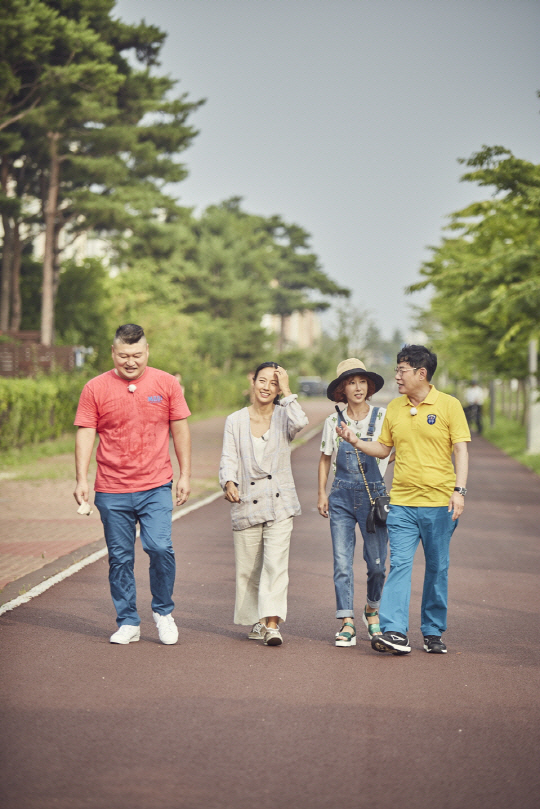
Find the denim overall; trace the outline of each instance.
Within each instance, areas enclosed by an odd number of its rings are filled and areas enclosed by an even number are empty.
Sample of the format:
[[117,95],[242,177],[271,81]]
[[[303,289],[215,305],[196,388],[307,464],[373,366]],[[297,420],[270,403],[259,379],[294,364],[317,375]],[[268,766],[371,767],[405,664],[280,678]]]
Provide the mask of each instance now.
[[[337,609],[336,618],[354,617],[354,582],[353,563],[356,541],[356,522],[359,526],[363,537],[363,557],[367,566],[367,604],[374,609],[378,609],[385,578],[385,563],[387,552],[387,530],[385,526],[375,525],[375,533],[367,533],[366,522],[371,506],[355,450],[347,441],[340,440],[336,461],[336,471],[329,499],[329,512],[334,560],[334,579]],[[358,451],[372,498],[386,494],[386,489],[376,459]],[[368,437],[361,440],[372,441],[378,409],[374,406],[368,429]]]

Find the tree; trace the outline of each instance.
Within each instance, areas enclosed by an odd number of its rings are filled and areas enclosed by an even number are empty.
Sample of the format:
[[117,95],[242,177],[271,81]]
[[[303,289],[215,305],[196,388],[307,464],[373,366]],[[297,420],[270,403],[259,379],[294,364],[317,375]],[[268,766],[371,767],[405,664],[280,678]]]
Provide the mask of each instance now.
[[[43,271],[42,342],[51,344],[54,326],[53,307],[58,284],[62,248],[82,232],[92,229],[103,234],[135,228],[142,219],[178,216],[178,206],[163,190],[164,183],[179,181],[186,172],[177,159],[177,154],[187,147],[196,133],[187,123],[188,116],[199,103],[190,103],[184,97],[168,98],[174,83],[170,78],[151,75],[166,35],[154,26],[129,26],[111,17],[114,0],[64,0],[37,4],[53,10],[56,28],[45,71],[47,78],[40,85],[40,103],[26,113],[23,121],[11,121],[7,186],[13,183],[14,167],[22,163],[32,182],[32,196],[40,198],[45,234]],[[3,251],[7,266],[12,262],[9,222]],[[144,69],[136,70],[127,56],[130,51],[134,53]],[[3,295],[3,306],[8,308],[8,296]]]
[[62,222],[59,218],[60,202],[61,164],[70,160],[70,152],[79,148],[71,146],[84,127],[104,125],[113,114],[114,97],[122,82],[114,65],[110,63],[111,50],[88,26],[73,24],[70,19],[66,25],[66,36],[58,62],[53,73],[55,80],[54,88],[50,88],[46,101],[36,110],[29,114],[29,119],[40,130],[46,132],[48,151],[47,189],[42,199],[44,216],[45,235],[41,321],[41,342],[45,345],[52,345],[54,333],[54,312],[55,268],[59,238]]
[[283,330],[285,317],[296,311],[312,310],[323,311],[331,305],[328,301],[320,298],[316,299],[311,296],[317,292],[325,296],[349,297],[351,293],[349,289],[339,286],[322,270],[317,256],[310,251],[310,235],[299,225],[285,223],[280,216],[275,215],[266,220],[264,227],[272,238],[273,248],[276,252],[275,273],[271,284],[273,303],[270,311],[281,316],[282,330],[279,342],[279,351],[283,350],[285,346]]
[[61,27],[56,11],[40,0],[3,0],[3,13],[0,19],[0,52],[3,56],[0,62],[0,131],[4,130],[25,117],[41,102],[43,89],[50,83],[49,69],[49,59],[54,48],[54,43]]
[[502,147],[485,147],[465,162],[472,169],[461,179],[496,188],[493,199],[473,204],[452,215],[448,229],[453,235],[443,239],[441,246],[432,248],[432,258],[422,266],[420,273],[425,279],[409,287],[410,292],[432,286],[435,292],[428,310],[420,315],[420,325],[432,338],[454,376],[469,378],[474,367],[496,374],[524,378],[527,373],[527,342],[538,332],[540,303],[540,166],[519,159]]
[[[38,0],[6,0],[0,20],[0,52],[2,56],[0,63],[0,134],[1,180],[0,209],[2,217],[3,235],[1,281],[0,329],[17,328],[21,318],[19,278],[24,239],[20,227],[20,218],[22,205],[20,177],[20,171],[13,170],[24,144],[20,132],[14,125],[30,114],[41,102],[43,93],[51,81],[49,61],[62,27],[57,12]],[[10,311],[13,307],[13,318],[10,323]]]
[[239,198],[209,207],[198,219],[185,210],[176,221],[152,224],[152,228],[135,233],[125,242],[121,256],[124,269],[115,280],[118,298],[121,302],[122,318],[135,318],[150,305],[161,306],[164,314],[174,309],[190,317],[189,337],[199,354],[215,367],[227,369],[233,366],[246,366],[256,361],[270,344],[269,336],[262,325],[263,315],[282,312],[276,290],[276,279],[288,279],[293,289],[288,291],[284,281],[283,297],[288,307],[285,311],[327,306],[326,301],[313,301],[310,296],[313,290],[335,295],[342,290],[321,271],[313,255],[302,271],[302,256],[276,232],[276,217],[269,219],[242,211]]
[[115,329],[111,296],[111,280],[107,269],[99,259],[89,257],[80,263],[70,260],[63,264],[58,291],[55,303],[55,318],[58,340],[62,344],[90,347],[94,348],[93,364],[104,369],[109,367],[109,360],[111,337]]
[[366,367],[382,375],[387,383],[393,378],[396,356],[404,343],[403,335],[396,329],[389,340],[384,337],[369,311],[348,304],[335,307],[335,319],[331,329],[323,333],[311,356],[311,360],[314,371],[323,378],[332,378],[337,366],[342,360],[354,356],[363,361]]

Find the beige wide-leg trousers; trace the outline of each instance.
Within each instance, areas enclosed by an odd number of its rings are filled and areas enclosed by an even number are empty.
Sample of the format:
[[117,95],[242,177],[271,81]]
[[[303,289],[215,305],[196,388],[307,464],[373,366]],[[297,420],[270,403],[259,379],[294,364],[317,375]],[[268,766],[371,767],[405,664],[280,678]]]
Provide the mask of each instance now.
[[234,624],[251,625],[270,616],[278,616],[280,623],[286,620],[287,606],[289,548],[293,524],[293,517],[270,524],[264,523],[238,531],[233,531],[236,568],[236,596],[234,618]]

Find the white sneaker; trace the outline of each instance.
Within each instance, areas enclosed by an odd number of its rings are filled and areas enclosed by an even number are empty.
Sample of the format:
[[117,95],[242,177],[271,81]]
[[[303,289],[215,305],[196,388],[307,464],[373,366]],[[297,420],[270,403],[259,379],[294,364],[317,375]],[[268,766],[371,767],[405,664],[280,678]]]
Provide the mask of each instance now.
[[178,629],[173,618],[172,614],[163,615],[153,612],[154,620],[157,626],[160,641],[166,645],[176,644],[178,640]]
[[264,639],[264,644],[271,646],[278,646],[282,644],[283,640],[281,635],[279,629],[275,628],[266,628],[266,631]]
[[140,627],[132,625],[122,625],[110,638],[110,643],[121,644],[125,645],[132,642],[136,642],[140,640]]
[[267,628],[263,623],[257,622],[252,628],[248,634],[248,638],[258,640],[264,640],[265,635]]

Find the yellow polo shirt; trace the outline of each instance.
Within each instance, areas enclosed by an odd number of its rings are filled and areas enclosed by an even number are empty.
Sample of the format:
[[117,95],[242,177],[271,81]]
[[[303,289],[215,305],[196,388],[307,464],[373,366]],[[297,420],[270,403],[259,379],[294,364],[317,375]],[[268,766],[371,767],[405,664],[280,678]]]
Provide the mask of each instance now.
[[386,415],[378,441],[386,446],[395,447],[396,457],[393,483],[390,495],[391,504],[406,506],[429,506],[434,507],[447,505],[454,489],[456,477],[451,458],[454,443],[471,441],[469,429],[462,405],[456,398],[436,390],[431,384],[430,390],[425,400],[417,406],[417,415],[411,415],[410,411],[413,406],[406,395],[392,400],[387,408]]

